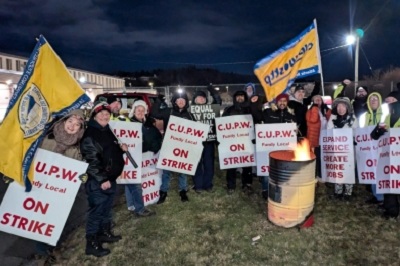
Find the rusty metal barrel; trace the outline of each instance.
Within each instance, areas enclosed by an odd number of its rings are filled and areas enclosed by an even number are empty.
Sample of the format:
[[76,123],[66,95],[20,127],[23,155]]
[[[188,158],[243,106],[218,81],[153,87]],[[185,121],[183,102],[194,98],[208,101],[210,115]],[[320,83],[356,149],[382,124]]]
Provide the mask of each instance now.
[[270,165],[268,211],[268,219],[274,224],[283,227],[288,228],[300,225],[311,215],[314,207],[315,189],[315,155],[310,153],[311,159],[302,161],[294,161],[294,151],[274,151],[269,154]]

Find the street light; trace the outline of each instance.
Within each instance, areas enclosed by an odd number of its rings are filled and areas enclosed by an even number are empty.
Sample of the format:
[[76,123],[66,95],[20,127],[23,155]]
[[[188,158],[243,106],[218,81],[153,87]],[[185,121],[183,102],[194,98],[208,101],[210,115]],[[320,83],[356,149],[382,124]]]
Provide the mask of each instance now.
[[355,85],[354,90],[355,88],[355,94],[353,95],[356,95],[356,90],[358,85],[358,81],[359,63],[359,45],[360,37],[361,39],[364,35],[364,31],[361,29],[356,29],[355,31],[355,35],[351,35],[346,38],[347,43],[350,44],[356,44],[355,49],[355,72],[354,81]]

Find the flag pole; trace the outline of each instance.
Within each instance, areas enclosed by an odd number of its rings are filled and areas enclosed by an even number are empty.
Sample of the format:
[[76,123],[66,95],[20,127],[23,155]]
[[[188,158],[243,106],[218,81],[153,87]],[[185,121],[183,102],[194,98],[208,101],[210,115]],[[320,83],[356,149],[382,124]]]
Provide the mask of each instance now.
[[[126,153],[128,159],[132,164],[135,167],[133,168],[138,168],[138,165],[137,164],[130,153],[128,149],[125,153]],[[118,144],[122,144],[122,142],[120,140],[115,134],[112,128],[109,126],[111,131],[112,131],[113,134],[116,138],[118,142]]]
[[317,27],[317,23],[315,18],[313,21],[315,26],[316,34],[316,41],[318,52],[317,54],[318,58],[318,66],[320,70],[321,81],[322,95],[325,96],[324,85],[322,69],[321,58],[320,54],[319,39]]

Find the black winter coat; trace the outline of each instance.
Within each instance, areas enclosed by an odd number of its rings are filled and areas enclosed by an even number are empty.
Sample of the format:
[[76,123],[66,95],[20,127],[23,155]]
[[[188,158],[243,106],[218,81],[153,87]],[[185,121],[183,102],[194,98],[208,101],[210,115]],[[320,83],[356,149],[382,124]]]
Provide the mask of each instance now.
[[97,180],[100,184],[109,181],[114,182],[122,173],[124,166],[123,152],[120,147],[115,136],[108,125],[105,127],[100,126],[95,120],[91,119],[80,143],[80,147],[83,158],[89,165],[87,170],[88,178]]
[[[243,91],[236,91],[233,96],[233,105],[226,108],[223,113],[222,116],[242,115],[248,114],[252,114],[252,110],[248,101],[248,97],[246,93]],[[236,96],[238,96],[239,95],[243,95],[244,97],[244,102],[240,103],[236,101]]]
[[263,122],[267,124],[278,123],[296,123],[296,116],[288,112],[287,108],[283,110],[280,110],[280,109],[273,111],[275,110],[269,109],[265,109],[262,114],[263,116]]
[[148,117],[144,123],[138,120],[134,117],[132,117],[130,121],[135,122],[142,123],[142,135],[143,139],[142,150],[143,154],[145,152],[151,151],[155,153],[156,153],[160,150],[162,143],[162,135],[158,129],[153,125],[154,119]]

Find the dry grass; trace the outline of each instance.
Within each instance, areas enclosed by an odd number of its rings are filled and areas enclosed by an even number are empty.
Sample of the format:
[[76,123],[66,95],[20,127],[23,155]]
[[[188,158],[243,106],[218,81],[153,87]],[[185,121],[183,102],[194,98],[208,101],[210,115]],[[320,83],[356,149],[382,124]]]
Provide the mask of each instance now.
[[[85,254],[84,225],[71,235],[62,248],[63,259],[58,260],[63,265],[397,265],[400,260],[400,223],[395,220],[383,220],[375,206],[363,204],[367,194],[363,186],[356,186],[354,200],[349,203],[330,200],[327,195],[327,187],[318,186],[314,211],[315,223],[311,228],[299,230],[296,228],[286,229],[273,225],[267,220],[266,206],[260,195],[260,185],[257,179],[253,180],[257,192],[249,196],[238,190],[232,195],[226,195],[224,172],[218,172],[215,181],[215,193],[189,193],[190,202],[184,203],[180,201],[177,191],[176,178],[173,182],[166,203],[150,207],[157,212],[156,216],[138,219],[129,214],[124,204],[118,205],[115,209],[116,232],[122,234],[123,238],[120,242],[108,245],[112,252],[111,255],[99,259]],[[251,238],[261,235],[261,239],[253,243]],[[237,184],[241,184],[239,178]]]

